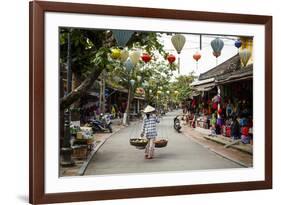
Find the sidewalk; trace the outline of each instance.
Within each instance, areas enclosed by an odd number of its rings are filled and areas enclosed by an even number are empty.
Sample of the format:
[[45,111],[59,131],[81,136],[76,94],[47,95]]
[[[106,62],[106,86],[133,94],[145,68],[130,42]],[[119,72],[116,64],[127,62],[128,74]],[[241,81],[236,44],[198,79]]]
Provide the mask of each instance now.
[[121,130],[121,129],[125,127],[118,120],[114,120],[113,125],[112,123],[113,132],[111,133],[105,132],[107,133],[95,133],[94,136],[93,149],[88,155],[86,159],[82,160],[75,160],[75,165],[72,167],[64,167],[60,166],[60,177],[69,176],[76,176],[83,175],[87,166],[89,162],[92,158],[93,156],[98,150],[106,141],[109,138],[114,134]]
[[206,129],[200,128],[192,128],[187,125],[183,124],[182,128],[182,132],[185,136],[189,137],[196,142],[200,144],[206,148],[209,149],[219,155],[235,162],[245,167],[253,167],[252,145],[245,144],[239,143],[234,145],[228,146],[226,146],[233,142],[234,141],[229,138],[225,137],[221,135],[215,136],[217,137],[208,136],[210,133],[210,131]]

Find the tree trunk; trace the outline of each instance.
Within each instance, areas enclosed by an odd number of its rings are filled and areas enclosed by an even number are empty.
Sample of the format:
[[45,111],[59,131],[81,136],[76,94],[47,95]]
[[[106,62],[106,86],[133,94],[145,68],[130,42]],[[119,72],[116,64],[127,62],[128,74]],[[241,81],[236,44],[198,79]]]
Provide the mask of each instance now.
[[89,75],[81,84],[81,85],[67,95],[60,99],[60,109],[63,110],[70,106],[72,104],[77,100],[84,94],[87,92],[87,91],[97,79],[101,73],[103,69],[102,67],[96,67],[96,65],[93,69],[93,70]]
[[[81,106],[81,103],[79,98],[78,100],[73,103],[71,107],[71,108],[75,110],[71,112],[71,120],[74,121],[80,121],[81,116],[80,115],[80,111],[78,111]],[[75,90],[81,83],[80,79],[78,77],[77,73],[73,72],[72,73],[72,90]]]
[[134,97],[134,90],[132,86],[130,86],[128,92],[128,96],[126,109],[123,117],[123,125],[129,125],[129,122],[130,108],[132,100]]

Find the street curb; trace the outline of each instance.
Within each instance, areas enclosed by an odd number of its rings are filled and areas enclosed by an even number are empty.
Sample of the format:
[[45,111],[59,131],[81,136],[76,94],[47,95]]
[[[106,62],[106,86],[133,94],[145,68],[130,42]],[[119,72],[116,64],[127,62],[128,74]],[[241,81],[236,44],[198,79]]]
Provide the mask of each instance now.
[[252,166],[249,166],[239,161],[232,158],[217,151],[213,149],[208,146],[207,146],[202,143],[201,143],[195,139],[193,138],[195,137],[190,137],[190,139],[198,144],[199,144],[211,151],[220,156],[234,162],[235,163],[236,163],[244,167],[249,168]]
[[[80,176],[83,176],[89,164],[93,157],[104,143],[112,136],[125,128],[129,127],[128,126],[124,126],[118,129],[118,130],[111,134],[105,139],[98,144],[97,147],[95,147],[93,151],[92,151],[87,159],[80,168],[78,172],[79,177]],[[134,122],[134,121],[130,123],[132,124],[136,122]]]
[[105,139],[98,144],[90,154],[86,161],[83,164],[80,168],[78,172],[79,177],[80,176],[83,176],[89,164],[93,157],[103,144],[112,136],[117,133],[121,130],[127,127],[125,127],[125,126],[121,128],[120,128],[116,131],[110,135]]
[[[229,145],[225,142],[223,142],[223,140],[218,139],[215,137],[203,136],[205,139],[210,140],[212,141],[226,146],[227,145]],[[231,147],[240,151],[244,152],[248,154],[253,155],[253,154],[252,150],[247,149],[236,145],[232,145]]]

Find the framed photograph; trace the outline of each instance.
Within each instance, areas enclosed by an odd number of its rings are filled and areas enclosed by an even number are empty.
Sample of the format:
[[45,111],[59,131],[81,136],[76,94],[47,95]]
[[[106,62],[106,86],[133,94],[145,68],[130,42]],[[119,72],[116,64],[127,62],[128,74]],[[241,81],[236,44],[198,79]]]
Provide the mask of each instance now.
[[30,134],[30,184],[29,197],[32,204],[132,198],[264,189],[272,189],[272,16],[267,16],[193,11],[129,7],[38,1],[32,1],[30,5]]

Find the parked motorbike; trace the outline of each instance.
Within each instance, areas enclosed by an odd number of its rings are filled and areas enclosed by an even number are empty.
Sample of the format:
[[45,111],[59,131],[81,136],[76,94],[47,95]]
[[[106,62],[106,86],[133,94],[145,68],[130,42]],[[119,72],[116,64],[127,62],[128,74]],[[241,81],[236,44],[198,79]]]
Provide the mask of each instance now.
[[89,123],[92,128],[93,132],[105,132],[109,131],[111,133],[113,132],[112,127],[111,116],[106,114],[107,115],[101,115],[101,120],[94,119],[90,119],[88,123]]
[[176,116],[174,119],[174,129],[178,132],[180,133],[181,132],[180,129],[181,131],[180,119],[178,117],[180,116]]

